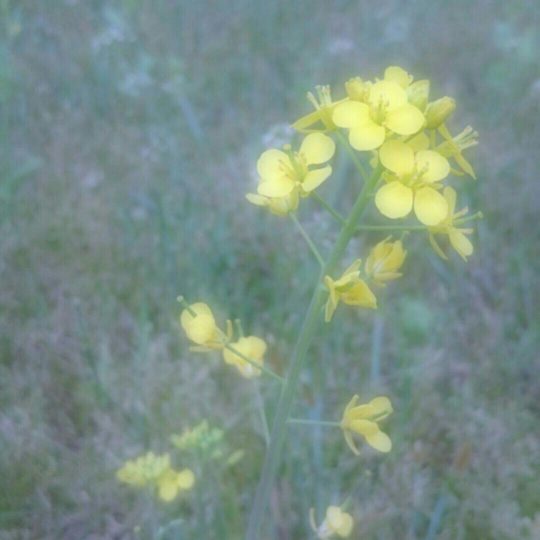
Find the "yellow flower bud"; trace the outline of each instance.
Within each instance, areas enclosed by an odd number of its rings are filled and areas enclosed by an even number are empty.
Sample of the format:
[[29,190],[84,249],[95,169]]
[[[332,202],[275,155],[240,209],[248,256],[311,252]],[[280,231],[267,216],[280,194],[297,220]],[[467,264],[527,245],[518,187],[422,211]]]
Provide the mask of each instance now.
[[456,103],[453,98],[446,96],[428,104],[426,111],[426,127],[429,129],[436,129],[443,124],[456,108]]
[[348,80],[345,84],[345,88],[348,95],[350,99],[357,101],[366,101],[369,96],[369,91],[370,83],[362,80],[359,76]]
[[310,509],[310,523],[313,530],[320,540],[327,540],[338,537],[341,538],[348,538],[352,531],[354,523],[351,515],[337,506],[328,506],[324,520],[318,527],[315,522],[315,514],[314,509]]
[[407,253],[404,249],[401,241],[390,242],[388,237],[373,248],[366,261],[365,266],[366,275],[372,279],[378,285],[384,286],[386,282],[399,278],[402,274],[398,272],[405,260]]
[[430,88],[430,84],[429,80],[420,80],[413,83],[407,88],[407,92],[408,102],[416,107],[422,111],[424,111],[427,105],[429,96]]
[[[229,348],[223,349],[223,355],[224,361],[228,364],[235,366],[243,377],[248,378],[259,376],[262,372],[255,365],[262,365],[264,361],[264,356],[267,346],[265,341],[255,336],[249,336],[247,337],[242,337],[237,341],[230,344]],[[251,360],[251,363],[245,359]]]
[[208,305],[200,302],[191,305],[182,311],[180,318],[180,323],[186,334],[189,339],[198,345],[202,345],[214,348],[217,346],[218,330],[213,314]]

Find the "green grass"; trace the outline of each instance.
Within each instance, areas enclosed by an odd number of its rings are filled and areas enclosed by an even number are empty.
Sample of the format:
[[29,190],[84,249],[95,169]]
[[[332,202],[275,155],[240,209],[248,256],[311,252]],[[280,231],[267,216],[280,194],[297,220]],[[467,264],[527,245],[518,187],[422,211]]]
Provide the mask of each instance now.
[[[332,2],[300,0],[294,2],[125,0],[117,1],[0,1],[0,502],[1,539],[118,538],[149,537],[153,523],[162,527],[161,539],[241,539],[266,446],[252,387],[215,358],[191,354],[177,327],[177,294],[211,303],[220,319],[241,317],[248,332],[263,336],[270,343],[269,365],[284,373],[318,268],[293,225],[246,203],[243,195],[255,187],[254,163],[260,152],[279,139],[284,126],[309,110],[304,94],[318,83],[340,85],[351,75],[375,76],[393,62],[432,80],[434,95],[452,95],[458,102],[455,128],[470,123],[480,132],[481,145],[470,153],[480,180],[463,182],[469,206],[484,211],[470,264],[437,260],[423,237],[411,237],[405,277],[386,291],[376,324],[372,313],[338,312],[331,331],[325,330],[312,346],[294,416],[335,419],[354,392],[370,397],[384,392],[391,396],[396,410],[387,425],[395,446],[389,457],[365,451],[359,461],[348,452],[339,432],[295,426],[270,508],[267,538],[310,538],[306,516],[313,505],[320,512],[351,493],[358,539],[514,540],[538,537],[540,515],[539,470],[539,269],[538,185],[539,99],[538,17],[535,2]],[[242,462],[225,468],[187,456],[200,477],[196,489],[180,502],[165,507],[117,483],[113,473],[123,461],[145,451],[168,449],[168,437],[206,418],[224,430],[227,448],[245,450]],[[299,218],[326,254],[338,229],[316,205],[307,200]],[[336,182],[322,191],[343,212],[358,188],[344,159],[339,162]],[[272,382],[261,387],[271,417],[278,389]],[[353,246],[351,257],[382,236],[371,232]]]

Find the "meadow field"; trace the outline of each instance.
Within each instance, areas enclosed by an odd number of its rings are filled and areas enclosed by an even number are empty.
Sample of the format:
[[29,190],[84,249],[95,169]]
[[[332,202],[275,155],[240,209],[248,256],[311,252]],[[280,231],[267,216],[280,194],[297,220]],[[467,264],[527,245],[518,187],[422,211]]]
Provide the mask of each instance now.
[[[385,456],[364,446],[359,458],[348,451],[341,434],[319,426],[291,425],[260,540],[315,539],[308,520],[312,506],[321,517],[326,507],[347,498],[355,523],[352,540],[540,540],[540,281],[540,9],[537,1],[475,0],[335,0],[0,0],[0,540],[104,540],[242,540],[252,504],[279,392],[273,379],[244,380],[215,354],[194,354],[180,329],[178,295],[209,303],[219,319],[241,318],[247,330],[268,342],[267,366],[284,375],[319,269],[294,224],[247,202],[244,195],[257,187],[255,163],[263,150],[289,141],[292,121],[312,110],[305,95],[318,84],[332,84],[338,97],[349,77],[375,78],[389,65],[400,65],[419,79],[430,78],[434,95],[456,98],[452,129],[471,124],[479,133],[479,145],[466,151],[479,179],[462,180],[462,201],[484,214],[471,238],[476,250],[467,263],[454,255],[446,263],[433,252],[425,234],[409,234],[403,277],[382,292],[377,311],[338,310],[332,324],[322,327],[310,351],[292,414],[309,419],[338,419],[350,396],[390,395],[395,410],[384,426],[394,445]],[[194,488],[169,504],[117,480],[116,473],[125,461],[150,451],[169,452],[171,438],[207,420],[207,435],[178,456],[197,476]],[[360,182],[343,153],[337,152],[334,179],[319,190],[340,212],[347,213]],[[337,226],[316,202],[304,200],[297,215],[323,252],[330,250]],[[385,237],[375,230],[354,241],[348,255]]]

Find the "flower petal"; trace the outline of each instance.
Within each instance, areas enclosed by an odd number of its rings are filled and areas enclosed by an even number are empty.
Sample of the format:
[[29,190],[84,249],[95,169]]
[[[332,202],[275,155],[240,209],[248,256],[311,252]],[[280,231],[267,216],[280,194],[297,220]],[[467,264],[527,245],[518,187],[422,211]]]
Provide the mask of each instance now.
[[280,176],[282,177],[277,177],[271,180],[263,180],[259,185],[257,189],[258,193],[265,196],[270,197],[283,197],[289,195],[293,191],[295,184],[293,180],[285,176]]
[[321,133],[313,133],[306,136],[301,144],[299,152],[303,155],[306,161],[307,165],[318,164],[324,163],[331,159],[335,152],[335,143],[331,138]]
[[400,141],[393,140],[391,141],[386,141],[379,150],[379,158],[384,167],[385,167],[399,176],[407,175],[413,171],[415,163],[415,157],[412,148],[408,145]]
[[376,434],[379,430],[377,423],[366,419],[358,419],[351,421],[348,425],[348,429],[353,432],[365,436],[372,435]]
[[179,488],[185,490],[190,489],[194,485],[195,481],[195,477],[193,472],[189,469],[184,469],[178,473],[177,478],[177,484]]
[[424,124],[425,120],[424,115],[414,106],[409,104],[405,104],[387,113],[385,120],[385,125],[394,132],[400,135],[411,135],[418,132]]
[[472,255],[474,249],[473,245],[467,237],[467,236],[457,229],[449,229],[449,240],[451,244],[459,255],[466,261],[468,256]]
[[387,217],[394,219],[404,217],[409,214],[413,206],[413,193],[411,189],[400,182],[393,181],[379,188],[375,197],[375,203],[380,212]]
[[373,107],[377,107],[382,103],[387,109],[389,111],[399,108],[407,103],[407,95],[405,91],[397,82],[393,81],[383,80],[384,81],[379,81],[371,86],[369,98],[370,103]]
[[282,176],[285,168],[290,162],[288,155],[283,151],[276,149],[269,149],[262,153],[257,162],[257,172],[264,180],[273,179]]
[[443,195],[447,201],[448,207],[448,215],[453,216],[455,211],[457,196],[456,192],[451,186],[446,186],[443,191]]
[[245,195],[246,199],[253,204],[259,206],[268,206],[268,200],[266,197],[259,195],[249,193]]
[[394,411],[393,410],[392,405],[388,397],[382,396],[378,396],[369,402],[369,405],[373,407],[374,411],[374,414],[378,416],[383,415],[387,415]]
[[391,439],[382,431],[378,430],[376,433],[368,435],[365,437],[368,444],[378,451],[386,453],[390,451],[392,447]]
[[428,182],[435,182],[443,179],[450,173],[450,166],[448,160],[442,156],[438,152],[427,150],[422,150],[416,154],[415,158],[419,172],[424,171],[422,175],[422,180]]
[[385,128],[368,119],[368,121],[363,125],[351,128],[349,135],[349,141],[352,147],[360,151],[364,151],[373,150],[379,147],[384,142],[386,133]]
[[402,88],[406,89],[412,81],[412,76],[407,73],[404,69],[398,66],[390,66],[385,69],[384,75],[384,79],[387,81],[393,81],[397,83]]
[[407,145],[411,147],[414,152],[418,152],[422,150],[428,150],[430,144],[428,136],[424,132],[420,132],[409,140],[407,141]]
[[302,183],[302,189],[306,192],[311,192],[323,183],[332,173],[332,166],[325,166],[325,167],[318,169],[313,170],[308,172],[305,177]]
[[431,226],[437,225],[447,217],[448,213],[448,204],[445,198],[437,191],[430,187],[424,187],[416,192],[414,199],[414,210],[419,221],[426,225]]
[[366,104],[355,101],[348,101],[337,106],[334,110],[332,118],[334,123],[339,127],[348,128],[361,125],[369,121],[369,108]]

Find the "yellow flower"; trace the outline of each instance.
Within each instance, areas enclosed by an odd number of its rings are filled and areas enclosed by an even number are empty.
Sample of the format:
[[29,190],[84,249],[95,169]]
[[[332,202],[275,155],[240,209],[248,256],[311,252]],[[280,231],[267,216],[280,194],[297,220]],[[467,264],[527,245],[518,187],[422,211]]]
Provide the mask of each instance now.
[[159,497],[164,501],[169,502],[175,499],[180,492],[191,489],[194,485],[195,479],[194,473],[189,469],[184,469],[179,471],[169,468],[160,475],[156,482]]
[[447,158],[453,158],[463,172],[453,171],[456,174],[462,175],[464,173],[476,180],[476,176],[473,168],[463,155],[462,151],[478,144],[478,133],[471,126],[467,126],[463,131],[456,136],[452,136],[447,128],[444,124],[438,127],[439,134],[446,140],[434,149]]
[[294,190],[288,195],[284,197],[272,198],[256,194],[246,194],[246,199],[253,204],[258,206],[267,207],[270,211],[272,213],[279,216],[285,216],[297,209],[299,201],[298,191]]
[[335,124],[349,130],[349,141],[352,147],[360,151],[374,150],[384,143],[388,130],[399,135],[413,135],[421,129],[425,121],[424,116],[418,108],[408,102],[407,91],[395,80],[387,79],[371,84],[364,83],[360,90],[358,86],[354,87],[349,81],[348,93],[354,96],[355,91],[361,95],[366,95],[365,101],[346,101],[336,106],[332,117]]
[[468,211],[467,207],[455,213],[456,199],[456,193],[454,189],[450,187],[445,187],[443,194],[447,202],[449,210],[447,218],[437,226],[428,228],[430,243],[437,254],[446,261],[448,258],[438,244],[434,235],[438,234],[447,235],[450,243],[457,253],[466,261],[468,256],[472,255],[474,249],[472,244],[466,235],[471,234],[473,229],[459,227],[460,221]]
[[402,274],[398,272],[405,260],[407,253],[404,249],[401,241],[390,242],[390,236],[384,240],[380,242],[373,248],[368,257],[365,264],[365,268],[366,276],[370,277],[376,284],[384,286],[386,282],[399,278]]
[[360,396],[355,395],[351,400],[345,409],[340,425],[343,431],[346,442],[353,452],[358,456],[359,452],[353,440],[353,434],[358,434],[363,436],[368,444],[377,450],[383,452],[390,452],[392,445],[390,438],[380,430],[378,423],[392,413],[393,409],[390,400],[386,397],[376,397],[367,404],[357,405]]
[[250,336],[246,337],[242,337],[237,341],[230,344],[239,354],[227,348],[223,349],[223,356],[226,363],[235,366],[243,377],[250,378],[260,376],[261,370],[257,368],[243,358],[242,356],[248,358],[254,363],[258,365],[263,365],[264,360],[263,358],[267,348],[265,341],[255,336]]
[[317,526],[315,520],[314,509],[310,509],[310,523],[313,530],[320,540],[325,540],[337,537],[342,538],[348,538],[352,531],[354,525],[352,516],[348,513],[343,511],[339,506],[329,506],[326,511],[326,515],[325,519],[320,526]]
[[[318,97],[318,101],[312,92],[308,92],[307,97],[314,107],[314,111],[302,117],[292,124],[293,128],[301,132],[320,131],[325,132],[335,130],[336,126],[332,119],[332,114],[335,107],[346,100],[332,101],[330,86],[317,86],[316,90]],[[319,125],[319,127],[313,127]]]
[[211,310],[207,304],[198,301],[182,311],[180,318],[180,323],[186,334],[189,339],[198,345],[210,348],[221,348],[222,345],[219,339],[220,332],[216,324],[215,319]]
[[407,90],[411,84],[413,80],[413,76],[409,74],[406,70],[398,66],[390,66],[385,69],[384,75],[384,81],[391,81],[396,83],[404,89]]
[[321,133],[311,133],[305,137],[298,152],[292,152],[288,147],[284,151],[276,149],[270,149],[262,153],[257,163],[257,169],[261,179],[257,190],[260,196],[274,198],[283,198],[296,192],[302,196],[307,196],[312,191],[321,185],[332,173],[332,167],[329,165],[318,167],[331,159],[335,151],[335,143],[331,138]]
[[138,487],[146,485],[150,482],[157,480],[164,472],[170,468],[170,456],[167,454],[161,455],[157,455],[152,452],[149,452],[135,459],[126,461],[122,467],[117,471],[116,475],[118,480],[124,483]]
[[436,225],[444,219],[448,212],[447,200],[436,190],[439,186],[438,182],[442,180],[448,175],[450,168],[448,161],[440,153],[430,150],[422,150],[415,152],[411,146],[400,141],[393,140],[385,143],[379,151],[379,158],[383,166],[392,173],[386,177],[387,183],[378,190],[375,197],[375,203],[380,212],[387,217],[395,219],[407,216],[413,208],[418,219],[425,225]]
[[377,307],[377,299],[364,280],[360,278],[360,271],[361,261],[359,258],[347,269],[339,279],[335,280],[328,275],[324,277],[324,282],[329,292],[329,297],[326,304],[325,313],[325,321],[328,322],[332,319],[334,313],[340,301],[346,304],[374,309]]

